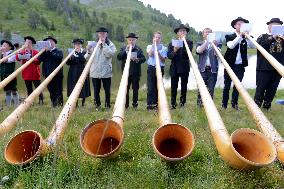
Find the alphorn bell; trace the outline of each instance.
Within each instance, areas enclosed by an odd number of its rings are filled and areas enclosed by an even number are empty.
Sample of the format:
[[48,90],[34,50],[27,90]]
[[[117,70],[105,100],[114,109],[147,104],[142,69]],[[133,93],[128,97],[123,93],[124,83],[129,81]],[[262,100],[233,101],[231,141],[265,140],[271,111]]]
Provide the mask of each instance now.
[[85,153],[93,157],[97,158],[106,159],[110,159],[116,157],[120,152],[121,148],[124,138],[124,133],[123,128],[126,97],[130,64],[131,56],[132,46],[130,46],[122,76],[119,87],[114,107],[112,119],[105,119],[97,120],[88,124],[83,130],[80,136],[80,141],[81,147]]
[[209,93],[202,77],[200,73],[186,41],[184,37],[184,42],[188,55],[196,80],[203,104],[208,121],[210,130],[214,140],[217,149],[222,159],[233,168],[244,170],[251,169],[259,167],[266,166],[270,164],[275,160],[276,156],[276,151],[271,141],[267,139],[268,138],[258,131],[252,129],[244,128],[234,131],[230,137],[225,127],[221,117]]
[[28,61],[25,63],[11,74],[1,82],[0,83],[0,90],[10,83],[16,76],[26,68],[37,58],[46,50],[44,49],[42,49],[42,50]]
[[26,46],[22,46],[21,48],[17,50],[12,52],[12,53],[7,56],[2,58],[1,60],[0,58],[0,64],[4,62],[9,58],[22,50],[26,48]]
[[212,44],[213,47],[217,54],[221,60],[227,72],[232,80],[234,84],[234,85],[242,97],[248,109],[256,123],[257,126],[267,138],[269,138],[271,142],[273,142],[276,148],[278,160],[283,164],[284,164],[284,140],[281,136],[266,117],[251,97],[235,74],[227,62],[214,44]]
[[19,105],[0,125],[0,138],[5,134],[11,131],[16,125],[20,120],[24,114],[32,105],[35,100],[42,92],[56,75],[65,64],[72,55],[74,51],[74,49],[61,63],[42,83]]
[[4,156],[7,162],[14,165],[21,165],[26,164],[32,161],[41,155],[44,155],[55,148],[60,141],[63,137],[64,132],[67,126],[68,122],[74,111],[76,106],[76,103],[89,72],[92,63],[95,56],[96,51],[98,47],[98,44],[94,50],[83,71],[66,103],[57,119],[53,128],[48,137],[44,140],[41,134],[33,130],[24,131],[18,134],[11,139],[7,145],[4,152]]
[[268,61],[277,71],[283,78],[284,76],[284,66],[280,63],[270,54],[260,45],[250,36],[247,34],[245,34],[246,38],[248,38],[256,47],[259,51]]
[[156,42],[154,51],[155,49],[156,72],[157,80],[158,98],[159,120],[160,127],[156,130],[152,138],[152,144],[155,152],[164,160],[168,162],[175,162],[180,161],[190,156],[193,150],[195,145],[195,141],[194,136],[190,130],[184,126],[176,123],[172,123],[170,112],[168,106],[167,99],[165,91],[163,84],[163,80],[160,66],[160,62],[157,49]]

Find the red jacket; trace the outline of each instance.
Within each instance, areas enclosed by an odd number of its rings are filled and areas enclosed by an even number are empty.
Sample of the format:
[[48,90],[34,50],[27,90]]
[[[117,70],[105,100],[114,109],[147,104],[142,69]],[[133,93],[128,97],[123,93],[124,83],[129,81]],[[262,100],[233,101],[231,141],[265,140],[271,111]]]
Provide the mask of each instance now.
[[[22,71],[22,76],[24,80],[40,80],[40,63],[38,59],[35,59],[29,66]],[[21,64],[25,64],[28,60],[22,59],[24,60],[20,60],[18,56],[20,54],[22,55],[27,54],[25,53],[29,51],[26,49],[22,51],[21,51],[17,54],[16,55],[16,59],[18,62],[19,60]],[[31,54],[33,58],[38,52],[38,51],[33,49]]]

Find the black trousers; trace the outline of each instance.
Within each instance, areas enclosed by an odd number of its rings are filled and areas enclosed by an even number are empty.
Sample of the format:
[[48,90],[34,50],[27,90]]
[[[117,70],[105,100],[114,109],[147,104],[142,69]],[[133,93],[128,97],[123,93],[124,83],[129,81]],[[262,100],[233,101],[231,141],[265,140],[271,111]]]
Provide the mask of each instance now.
[[[211,70],[206,68],[204,72],[201,72],[201,75],[210,94],[213,100],[214,95],[214,91],[217,79],[217,73],[212,73]],[[199,91],[198,93],[197,104],[199,105],[203,104],[202,103],[201,97]]]
[[[150,106],[154,105],[155,107],[158,103],[158,96],[157,85],[156,68],[155,66],[148,65],[147,74],[147,105]],[[164,73],[164,67],[161,67],[162,75],[163,77]]]
[[106,108],[110,108],[110,96],[111,82],[111,78],[92,78],[92,81],[94,89],[94,102],[96,106],[101,106],[100,94],[101,84],[102,82],[105,93],[105,106]]
[[50,94],[50,97],[53,107],[59,106],[63,106],[63,76],[59,75],[56,75],[48,85],[47,87]]
[[282,77],[278,73],[277,71],[256,71],[256,85],[257,85],[255,94],[254,99],[257,105],[260,107],[261,107],[263,103],[263,107],[269,109],[271,106],[271,102],[272,102],[277,90],[279,84]]
[[128,78],[127,92],[126,97],[126,102],[125,107],[128,108],[129,106],[129,92],[130,86],[132,86],[133,92],[133,98],[132,103],[133,107],[137,107],[138,105],[138,98],[139,92],[138,94],[139,88],[139,86],[140,76],[134,75],[130,75]]
[[181,78],[181,89],[180,104],[183,105],[186,103],[187,88],[189,73],[179,73],[174,76],[171,76],[171,104],[172,106],[176,106],[176,102],[177,90],[178,86],[179,78]]
[[[231,83],[232,81],[226,70],[224,70],[224,83],[223,96],[222,105],[226,107],[227,107],[229,98],[229,92],[231,87]],[[233,72],[234,72],[239,80],[242,81],[242,80],[244,76],[245,68],[241,65],[234,65],[236,66],[232,67]],[[233,105],[237,105],[238,103],[239,92],[237,90],[234,85],[233,89],[231,103]]]
[[[41,81],[39,80],[25,80],[25,83],[27,91],[28,97],[33,91],[33,84],[36,89],[41,83]],[[43,95],[42,92],[39,96],[39,100],[43,100]]]

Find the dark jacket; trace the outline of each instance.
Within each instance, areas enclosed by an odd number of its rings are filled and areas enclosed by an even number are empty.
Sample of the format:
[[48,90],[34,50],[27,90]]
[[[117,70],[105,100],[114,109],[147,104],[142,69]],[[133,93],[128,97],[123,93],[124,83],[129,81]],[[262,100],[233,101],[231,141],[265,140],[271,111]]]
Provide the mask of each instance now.
[[[15,62],[11,62],[7,63],[8,62],[4,62],[0,64],[0,76],[6,77],[8,76],[15,71]],[[1,60],[3,58],[3,54],[1,54],[0,57]],[[9,54],[13,52],[11,50],[11,52]]]
[[[85,67],[86,60],[84,56],[87,53],[84,51],[80,52],[75,52],[76,57],[74,54],[73,54],[67,62],[66,64],[70,66],[68,73],[67,84],[67,96],[69,97],[71,94],[81,75]],[[85,98],[91,96],[90,88],[89,75],[87,75],[85,82],[80,94],[79,98]]]
[[[146,59],[141,48],[136,45],[132,50],[132,52],[137,52],[137,57],[138,61],[130,61],[130,65],[129,76],[141,76],[141,64],[145,62],[146,60]],[[117,59],[121,61],[122,61],[121,67],[122,71],[123,71],[127,57],[126,46],[123,46],[117,56]]]
[[[243,39],[240,44],[236,45],[234,49],[227,48],[226,52],[224,56],[225,60],[228,62],[231,67],[234,66],[235,66],[236,59],[239,48],[240,48],[240,50],[242,61],[242,66],[244,67],[248,66],[247,49],[247,43],[246,39]],[[228,35],[225,36],[226,40],[226,43],[230,41],[232,41],[238,36],[235,33],[234,34]]]
[[[56,48],[51,51],[47,51],[42,54],[38,59],[39,59],[39,61],[43,63],[42,66],[42,74],[45,78],[49,76],[57,67],[62,61],[63,57],[63,52],[60,50]],[[58,72],[57,76],[59,76],[63,77],[63,68]]]
[[[216,54],[214,49],[211,45],[209,49],[207,47],[202,53],[198,53],[196,52],[197,55],[199,55],[198,63],[198,67],[200,72],[204,72],[205,70],[207,57],[209,56],[209,59],[211,67],[211,72],[213,73],[217,73],[218,71],[218,61],[217,54]],[[196,49],[204,43],[204,41],[200,42],[197,42]],[[220,48],[223,46],[220,44],[218,44],[218,47]]]
[[[171,58],[170,75],[173,76],[174,76],[180,73],[188,73],[190,70],[189,60],[188,55],[186,50],[185,45],[176,52],[174,52],[174,48],[172,45],[172,43],[170,43],[168,47],[168,51],[167,55],[170,60]],[[189,40],[187,40],[187,43],[189,47],[190,51],[192,51],[193,46],[193,42]]]
[[[268,52],[278,61],[283,65],[284,65],[284,40],[279,39],[277,42],[271,35],[267,34],[262,34],[264,35],[259,36],[257,40],[258,43]],[[257,65],[256,70],[258,71],[262,71],[266,70],[268,71],[275,70],[263,55],[258,51],[257,52]]]

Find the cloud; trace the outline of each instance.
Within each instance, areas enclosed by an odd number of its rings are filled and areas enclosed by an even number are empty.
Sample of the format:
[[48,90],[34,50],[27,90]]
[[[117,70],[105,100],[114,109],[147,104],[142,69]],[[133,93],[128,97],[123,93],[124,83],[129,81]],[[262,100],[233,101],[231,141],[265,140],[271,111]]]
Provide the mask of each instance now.
[[181,19],[185,23],[189,23],[189,25],[200,31],[201,30],[206,27],[210,27],[216,31],[231,31],[233,30],[230,25],[231,21],[237,17],[241,16],[249,20],[253,25],[252,34],[256,36],[267,32],[266,22],[273,17],[279,17],[282,21],[284,18],[283,14],[284,0],[271,0],[269,4],[265,3],[257,3],[256,1],[242,0],[235,1],[221,0],[201,0],[197,1],[189,0],[154,0],[141,0],[145,5],[149,4],[153,7],[167,14],[173,14],[177,19]]

